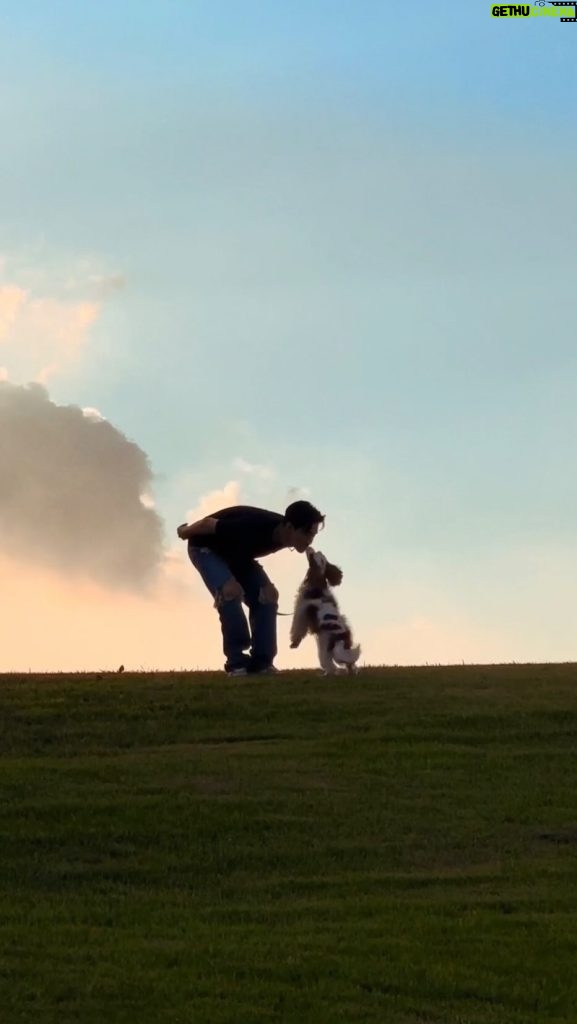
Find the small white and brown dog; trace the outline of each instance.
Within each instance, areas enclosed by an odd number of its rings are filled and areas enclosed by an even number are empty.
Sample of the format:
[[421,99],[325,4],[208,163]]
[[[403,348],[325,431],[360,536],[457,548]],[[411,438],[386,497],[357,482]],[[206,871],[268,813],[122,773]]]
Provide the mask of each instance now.
[[341,613],[331,588],[340,584],[342,580],[342,571],[336,566],[331,564],[322,553],[309,548],[307,552],[308,571],[297,593],[290,634],[291,639],[290,648],[297,648],[306,635],[310,633],[316,636],[320,664],[325,674],[333,674],[339,671],[357,672],[356,664],[362,650],[359,645],[353,647],[351,630],[347,621]]

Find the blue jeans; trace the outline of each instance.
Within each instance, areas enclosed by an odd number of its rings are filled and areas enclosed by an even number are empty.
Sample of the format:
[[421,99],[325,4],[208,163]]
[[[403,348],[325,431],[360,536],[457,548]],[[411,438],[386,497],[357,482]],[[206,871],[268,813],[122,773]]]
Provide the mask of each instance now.
[[243,668],[253,672],[271,666],[277,653],[277,603],[263,603],[259,600],[261,588],[270,582],[262,566],[257,561],[250,561],[246,566],[233,572],[222,558],[207,548],[196,547],[189,543],[188,548],[189,557],[215,600],[220,590],[227,581],[234,577],[244,590],[244,599],[249,611],[250,631],[240,599],[220,600],[217,605],[221,626],[226,671]]

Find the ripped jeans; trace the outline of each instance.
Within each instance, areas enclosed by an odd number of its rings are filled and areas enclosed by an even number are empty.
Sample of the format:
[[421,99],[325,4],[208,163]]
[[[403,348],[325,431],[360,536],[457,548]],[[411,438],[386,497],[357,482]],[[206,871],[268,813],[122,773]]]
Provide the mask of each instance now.
[[[277,653],[277,602],[262,603],[261,599],[261,589],[271,583],[259,562],[251,561],[242,569],[238,568],[233,573],[224,560],[209,549],[193,546],[189,541],[188,548],[189,558],[215,600],[215,605],[220,618],[226,672],[245,667],[248,671],[256,671],[271,666]],[[240,598],[222,599],[219,592],[232,575],[242,587],[244,592],[244,601],[248,607],[250,628],[245,615]]]

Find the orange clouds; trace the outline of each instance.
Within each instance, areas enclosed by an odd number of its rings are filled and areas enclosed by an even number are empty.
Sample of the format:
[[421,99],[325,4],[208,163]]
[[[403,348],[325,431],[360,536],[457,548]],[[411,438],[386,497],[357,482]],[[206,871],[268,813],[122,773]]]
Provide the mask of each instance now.
[[24,290],[16,286],[5,285],[0,288],[0,343],[5,342],[8,338],[10,332],[13,328],[21,309],[25,303],[27,294]]
[[101,273],[88,258],[80,259],[71,267],[61,267],[59,272],[53,273],[34,267],[19,266],[8,278],[9,261],[0,257],[0,365],[8,378],[25,383],[32,381],[44,383],[75,365],[90,337],[90,332],[100,315],[104,303],[114,294],[124,289],[126,281],[123,275]]
[[11,377],[14,371],[20,378],[45,382],[76,360],[87,339],[90,329],[99,315],[101,305],[93,301],[67,302],[48,297],[35,298],[26,290],[15,285],[5,285],[0,288],[0,343],[3,349],[3,360]]

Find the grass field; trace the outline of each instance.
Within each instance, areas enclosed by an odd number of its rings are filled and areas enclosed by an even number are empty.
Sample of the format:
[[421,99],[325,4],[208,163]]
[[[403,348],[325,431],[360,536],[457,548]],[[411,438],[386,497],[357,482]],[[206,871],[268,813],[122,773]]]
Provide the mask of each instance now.
[[4,1024],[189,1024],[251,1024],[255,1022],[390,1022],[394,1024],[522,1024],[577,1021],[577,666],[510,666],[368,670],[353,680],[326,681],[306,671],[252,681],[200,673],[0,677],[0,1021]]

